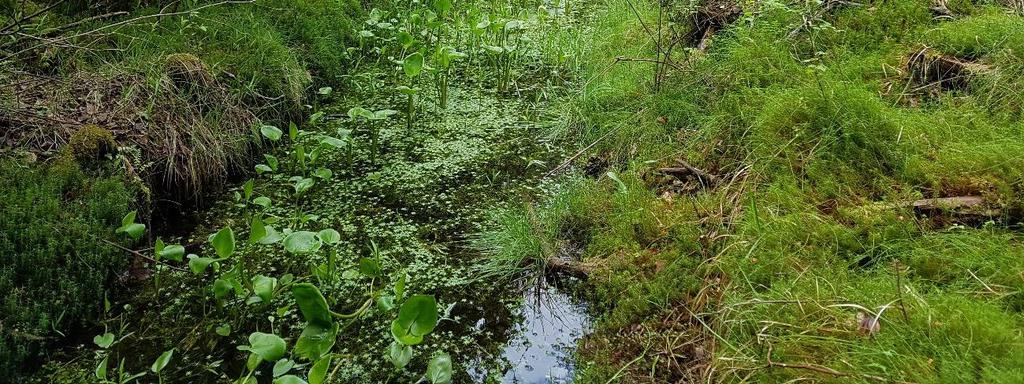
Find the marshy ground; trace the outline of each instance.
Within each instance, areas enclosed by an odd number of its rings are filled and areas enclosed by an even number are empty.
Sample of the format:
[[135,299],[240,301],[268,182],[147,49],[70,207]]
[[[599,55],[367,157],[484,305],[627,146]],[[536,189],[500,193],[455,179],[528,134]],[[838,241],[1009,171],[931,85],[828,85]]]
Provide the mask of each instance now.
[[708,382],[1024,382],[1024,242],[1024,122],[1024,5],[1012,0],[733,1],[729,0],[556,2],[531,0],[391,2],[258,0],[233,2],[0,2],[0,181],[0,291],[8,292],[0,309],[0,382],[116,383],[153,382],[318,383],[364,382],[647,383]]

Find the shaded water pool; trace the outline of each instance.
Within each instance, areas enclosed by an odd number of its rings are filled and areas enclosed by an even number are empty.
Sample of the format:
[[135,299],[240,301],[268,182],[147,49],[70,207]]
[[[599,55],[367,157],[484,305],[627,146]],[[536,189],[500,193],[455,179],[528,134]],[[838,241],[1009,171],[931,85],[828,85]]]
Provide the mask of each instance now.
[[[477,361],[471,363],[468,370],[469,376],[477,382],[493,382],[527,384],[571,383],[575,372],[573,353],[578,340],[590,331],[593,322],[584,304],[556,287],[548,285],[525,291],[522,305],[518,307],[512,317],[519,321],[508,331],[509,339],[499,351],[501,360],[507,363],[497,368],[486,368]],[[485,319],[479,319],[476,325],[480,329],[488,326]]]

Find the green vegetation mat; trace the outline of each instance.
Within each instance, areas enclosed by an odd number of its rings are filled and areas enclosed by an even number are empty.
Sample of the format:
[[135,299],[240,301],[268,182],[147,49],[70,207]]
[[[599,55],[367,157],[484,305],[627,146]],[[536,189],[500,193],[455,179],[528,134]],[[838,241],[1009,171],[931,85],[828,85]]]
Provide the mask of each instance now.
[[0,129],[0,183],[0,291],[7,292],[0,315],[0,381],[75,383],[173,383],[512,382],[507,373],[532,366],[502,352],[520,330],[524,291],[547,292],[550,284],[583,301],[595,327],[577,342],[570,374],[577,383],[775,382],[1024,383],[1024,59],[1024,4],[1017,0],[661,0],[541,1],[525,0],[158,2],[0,1]]

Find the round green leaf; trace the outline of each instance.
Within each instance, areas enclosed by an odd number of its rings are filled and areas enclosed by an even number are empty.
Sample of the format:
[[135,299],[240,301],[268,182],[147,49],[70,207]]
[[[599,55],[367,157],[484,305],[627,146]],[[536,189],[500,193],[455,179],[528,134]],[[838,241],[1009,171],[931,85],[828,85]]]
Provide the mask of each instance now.
[[391,332],[395,340],[405,345],[416,345],[422,343],[423,339],[423,336],[412,335],[409,331],[409,329],[405,327],[397,320],[392,321]]
[[264,196],[260,196],[253,199],[253,203],[264,208],[269,208],[271,204],[272,203],[270,198]]
[[190,269],[194,274],[198,275],[203,273],[207,268],[210,264],[216,261],[216,259],[205,257],[199,257],[195,254],[191,254],[187,256],[188,260],[188,265]]
[[415,44],[415,40],[413,36],[409,32],[405,31],[399,31],[397,38],[398,42],[406,49],[410,48]]
[[284,240],[284,246],[286,251],[293,253],[307,253],[315,251],[321,247],[321,241],[317,237],[315,233],[306,231],[299,231],[289,234]]
[[161,251],[157,252],[161,259],[173,260],[174,261],[181,262],[185,254],[185,248],[181,245],[175,244],[165,246]]
[[286,344],[284,340],[277,335],[258,332],[254,332],[248,337],[249,345],[242,348],[259,356],[264,360],[270,362],[275,362],[285,355],[286,348]]
[[434,384],[449,384],[452,380],[452,376],[453,366],[451,358],[447,353],[443,353],[436,356],[429,362],[426,377]]
[[275,379],[272,384],[308,384],[307,382],[297,376],[291,375],[287,375]]
[[222,258],[230,257],[233,253],[235,248],[235,240],[233,232],[230,227],[225,227],[215,234],[211,241],[216,253]]
[[340,237],[340,233],[333,229],[328,228],[320,231],[317,236],[323,243],[328,244],[334,244],[338,243],[341,239]]
[[115,337],[113,334],[109,332],[101,335],[94,336],[93,341],[99,347],[104,349],[108,348],[113,344]]
[[388,358],[397,369],[402,369],[410,362],[413,355],[413,349],[411,346],[402,344],[398,342],[392,342],[389,348]]
[[429,295],[414,295],[404,302],[400,308],[398,317],[396,321],[405,328],[409,330],[407,333],[418,336],[423,336],[430,333],[436,326],[438,321],[438,313],[436,301],[434,297]]
[[270,125],[263,125],[260,129],[261,134],[268,139],[273,140],[271,141],[276,141],[280,140],[283,134],[282,130],[274,126]]
[[410,78],[418,76],[422,70],[424,62],[423,54],[416,52],[406,57],[403,61],[403,70],[407,77],[411,77]]
[[321,137],[321,145],[324,146],[333,148],[337,149],[339,148],[343,148],[346,146],[346,142],[343,140],[338,138],[327,136]]
[[137,223],[129,223],[131,224],[124,225],[116,230],[116,233],[124,233],[129,235],[132,239],[136,240],[140,239],[143,234],[145,230],[145,225]]
[[273,377],[279,377],[289,372],[295,366],[295,362],[293,360],[282,358],[275,363],[273,367],[272,372]]
[[274,290],[277,283],[277,279],[261,275],[259,275],[254,277],[252,281],[254,293],[261,298],[263,302],[268,302],[272,299]]
[[377,260],[370,258],[361,258],[359,261],[359,271],[363,274],[368,277],[375,277],[379,276],[381,272],[381,268],[379,263]]
[[334,323],[327,327],[323,327],[313,323],[307,323],[307,324],[297,341],[293,352],[298,356],[308,360],[316,360],[329,353],[336,342],[339,329],[339,323]]

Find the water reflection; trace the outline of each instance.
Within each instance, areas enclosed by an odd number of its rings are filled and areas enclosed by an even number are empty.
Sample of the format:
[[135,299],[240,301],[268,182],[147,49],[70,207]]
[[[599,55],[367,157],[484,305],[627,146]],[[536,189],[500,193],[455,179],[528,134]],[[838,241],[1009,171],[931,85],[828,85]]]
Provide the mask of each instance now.
[[[487,372],[480,369],[470,371],[470,376],[478,382],[496,382],[520,384],[570,383],[575,373],[574,360],[572,356],[577,340],[583,336],[590,330],[591,320],[587,314],[584,306],[556,288],[551,286],[528,290],[521,306],[514,317],[522,321],[513,328],[512,336],[501,351],[501,356],[505,363],[500,369],[505,372]],[[478,327],[487,327],[484,320],[477,322]]]

